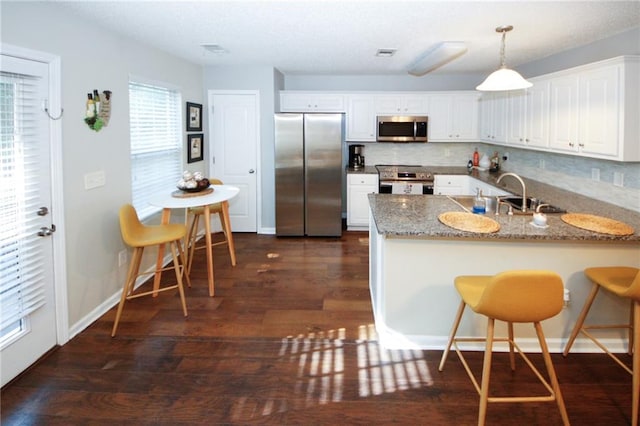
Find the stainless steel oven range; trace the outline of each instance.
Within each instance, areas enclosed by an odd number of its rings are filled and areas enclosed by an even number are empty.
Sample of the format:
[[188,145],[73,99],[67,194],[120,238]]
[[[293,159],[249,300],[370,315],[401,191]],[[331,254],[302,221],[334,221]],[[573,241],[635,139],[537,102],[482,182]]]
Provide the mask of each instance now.
[[426,168],[421,166],[411,165],[375,165],[379,175],[379,193],[410,194],[433,194],[434,182],[433,173]]

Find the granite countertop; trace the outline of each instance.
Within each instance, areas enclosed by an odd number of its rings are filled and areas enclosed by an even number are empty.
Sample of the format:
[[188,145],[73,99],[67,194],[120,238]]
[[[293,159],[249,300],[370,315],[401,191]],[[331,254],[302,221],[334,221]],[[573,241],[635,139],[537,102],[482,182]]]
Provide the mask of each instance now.
[[[584,230],[565,223],[560,218],[561,214],[547,214],[548,228],[541,228],[531,225],[532,214],[508,216],[505,212],[497,216],[491,212],[486,215],[500,224],[499,232],[489,234],[460,231],[442,224],[437,217],[442,213],[452,211],[465,211],[460,205],[445,195],[413,195],[369,194],[369,200],[378,233],[390,237],[406,237],[460,239],[515,240],[547,240],[640,242],[640,213],[529,179],[522,178],[526,185],[527,195],[541,199],[548,203],[564,208],[570,213],[585,213],[604,217],[620,221],[632,227],[636,232],[628,236],[617,236]],[[521,195],[521,188],[516,179],[504,178],[499,185],[495,183],[500,173],[491,173],[474,170],[469,173],[465,167],[432,167],[434,174],[465,174],[515,194]]]

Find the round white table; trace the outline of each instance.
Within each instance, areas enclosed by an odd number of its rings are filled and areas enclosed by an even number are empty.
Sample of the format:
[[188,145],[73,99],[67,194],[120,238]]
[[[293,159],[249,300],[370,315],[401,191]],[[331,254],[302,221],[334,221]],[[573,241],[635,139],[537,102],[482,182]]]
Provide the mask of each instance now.
[[[212,298],[214,295],[214,285],[213,256],[211,242],[210,204],[221,203],[225,226],[225,233],[227,237],[229,249],[231,255],[232,265],[236,264],[234,243],[230,223],[228,201],[234,197],[239,193],[239,188],[231,185],[211,185],[213,192],[202,195],[189,194],[192,196],[180,197],[174,197],[172,193],[162,194],[152,198],[149,202],[151,205],[163,208],[162,218],[161,220],[163,224],[169,223],[171,211],[171,209],[183,209],[195,207],[203,207],[204,215],[206,249],[208,276],[209,293]],[[157,264],[159,270],[162,266],[164,254],[164,245],[159,250]],[[156,273],[154,284],[154,289],[159,288],[160,273]]]

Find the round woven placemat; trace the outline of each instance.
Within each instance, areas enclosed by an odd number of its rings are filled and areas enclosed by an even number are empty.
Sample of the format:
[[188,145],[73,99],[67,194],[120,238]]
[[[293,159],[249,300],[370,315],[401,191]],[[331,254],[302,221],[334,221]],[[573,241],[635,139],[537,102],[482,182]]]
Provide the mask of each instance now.
[[463,231],[481,233],[491,233],[499,231],[500,227],[499,223],[494,220],[484,216],[465,212],[446,212],[439,215],[438,218],[442,223],[452,228]]
[[200,196],[209,194],[213,192],[214,190],[212,186],[208,188],[198,192],[187,192],[180,190],[173,191],[171,195],[176,198],[187,198]]
[[619,236],[630,235],[634,233],[634,229],[630,226],[622,222],[615,220],[590,214],[572,213],[568,213],[561,216],[561,220],[570,225],[583,229],[595,232]]

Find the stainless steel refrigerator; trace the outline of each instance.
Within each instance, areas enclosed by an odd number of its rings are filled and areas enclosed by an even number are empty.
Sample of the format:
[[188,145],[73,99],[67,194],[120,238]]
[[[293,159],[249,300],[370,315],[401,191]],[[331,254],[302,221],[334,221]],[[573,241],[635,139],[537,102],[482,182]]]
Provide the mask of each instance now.
[[276,235],[281,236],[340,236],[342,232],[342,161],[344,125],[344,115],[332,113],[280,113],[275,115],[275,176],[276,198]]

